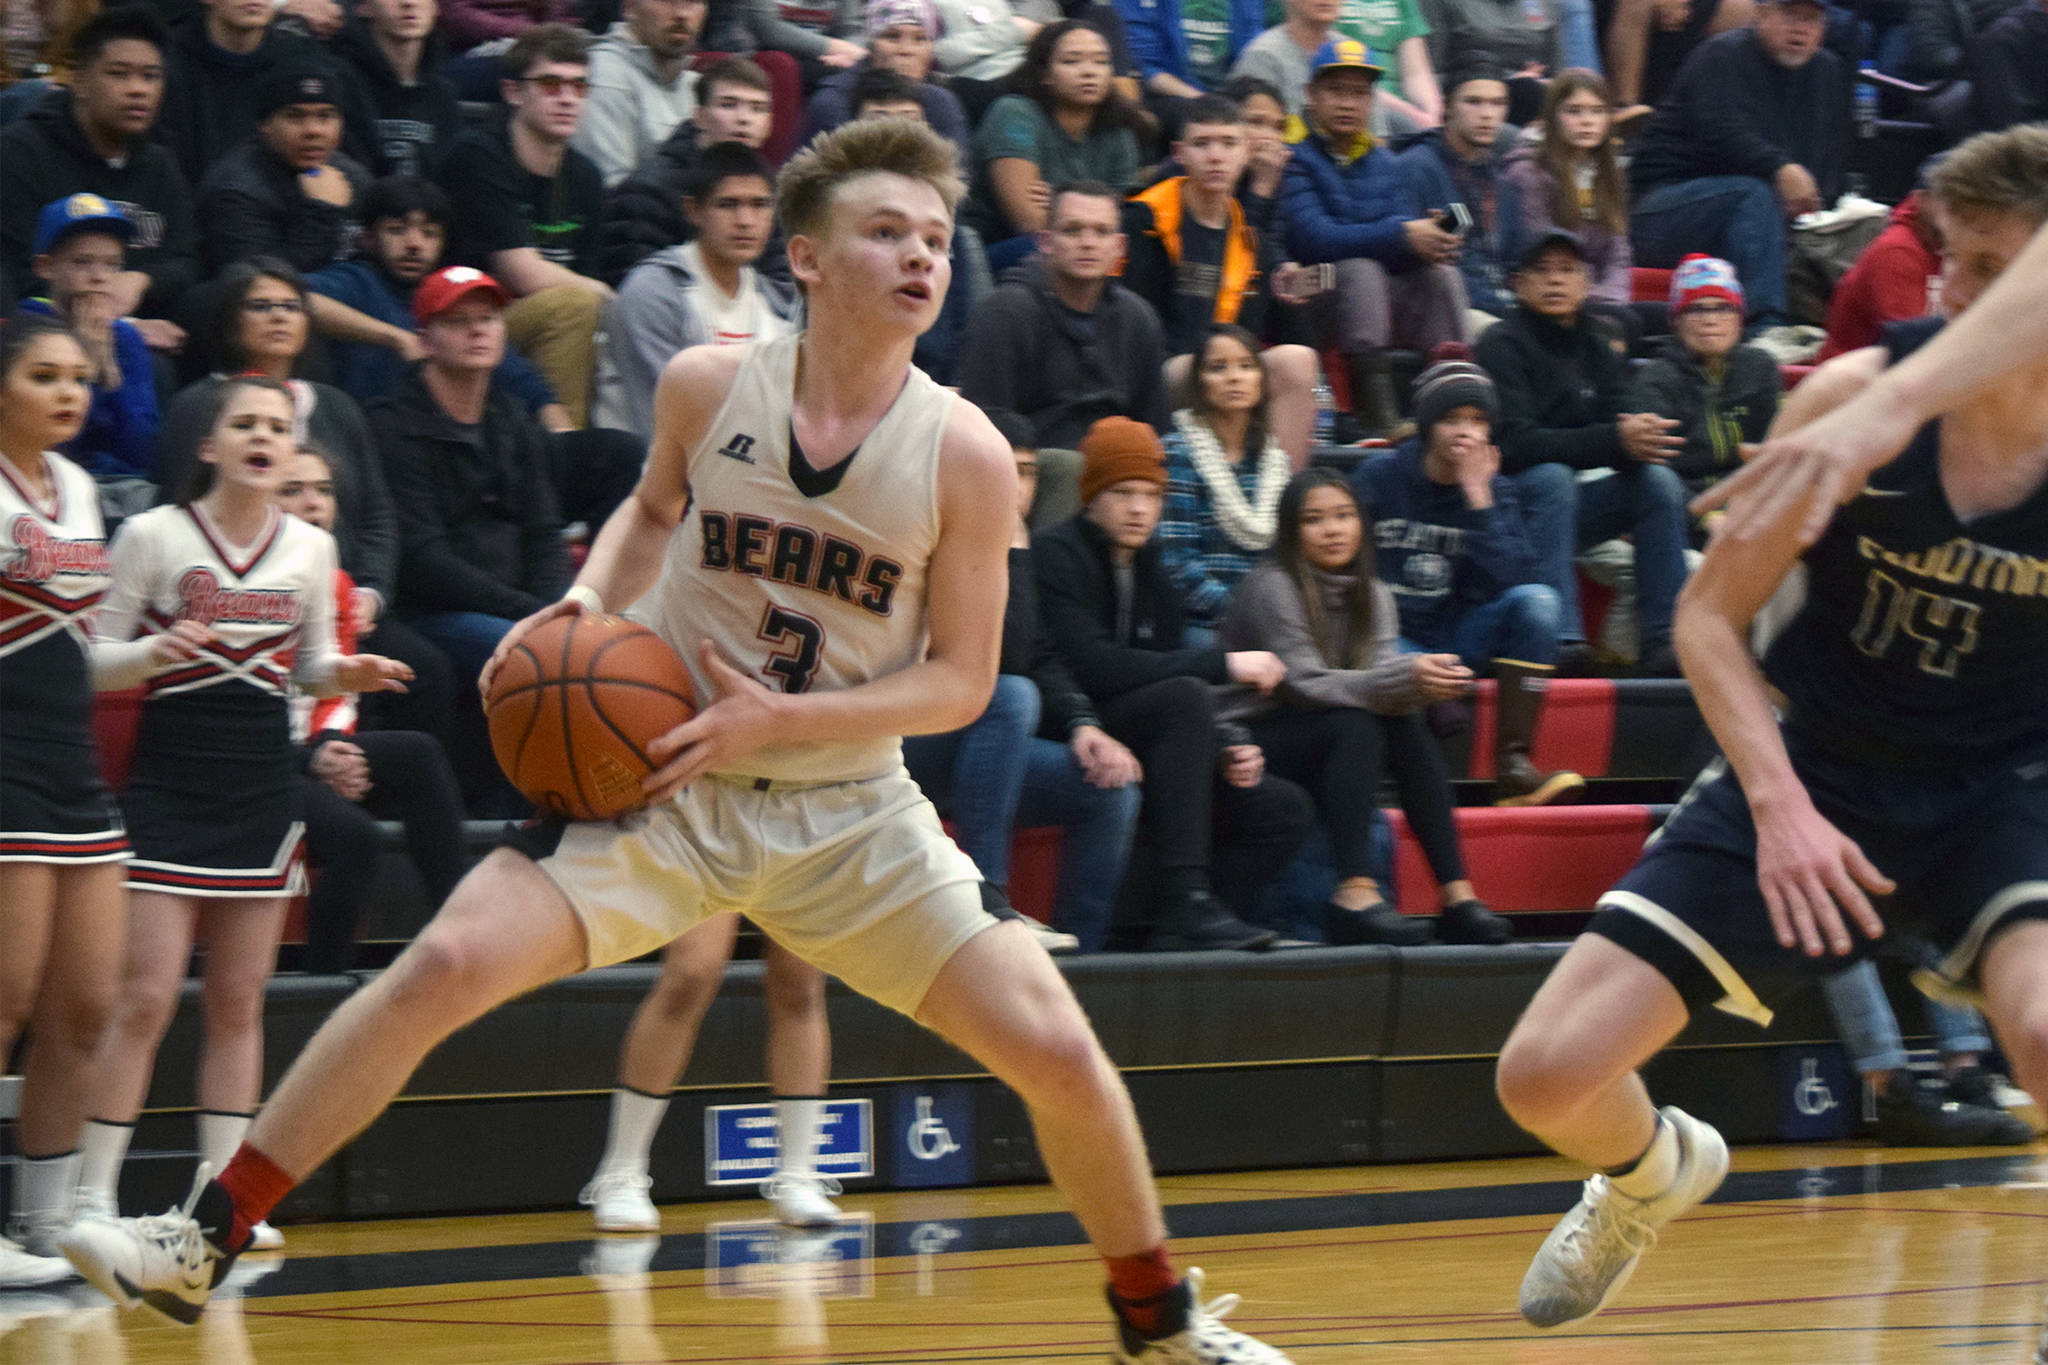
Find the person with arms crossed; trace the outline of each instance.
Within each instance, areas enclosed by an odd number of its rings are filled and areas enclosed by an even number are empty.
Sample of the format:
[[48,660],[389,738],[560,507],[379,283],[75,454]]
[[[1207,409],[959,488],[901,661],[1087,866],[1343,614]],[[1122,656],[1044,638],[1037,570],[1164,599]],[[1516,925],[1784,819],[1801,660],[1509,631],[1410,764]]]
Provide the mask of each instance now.
[[[491,1007],[556,978],[651,951],[721,909],[746,907],[783,944],[977,1056],[1026,1099],[1045,1159],[1105,1259],[1125,1365],[1285,1363],[1285,1356],[1225,1327],[1200,1299],[1201,1276],[1175,1272],[1130,1098],[1059,973],[1006,907],[985,908],[982,882],[902,768],[899,735],[959,728],[978,716],[994,688],[1016,488],[1012,454],[984,417],[913,370],[910,353],[948,285],[947,246],[960,189],[952,148],[927,130],[894,119],[837,129],[789,165],[778,191],[794,269],[810,294],[810,328],[800,336],[749,348],[693,348],[670,363],[657,402],[659,433],[640,486],[604,529],[569,596],[523,621],[507,641],[563,614],[633,605],[691,664],[703,710],[655,742],[647,813],[621,824],[541,824],[482,863],[397,963],[339,1010],[303,1052],[218,1182],[203,1168],[181,1215],[84,1224],[63,1241],[66,1252],[97,1286],[185,1321],[197,1320],[218,1270],[248,1245],[249,1228],[388,1104],[434,1044]],[[740,571],[765,553],[785,560],[789,581]],[[848,543],[857,561],[824,557],[820,525]],[[863,868],[858,886],[833,871],[847,860]]]

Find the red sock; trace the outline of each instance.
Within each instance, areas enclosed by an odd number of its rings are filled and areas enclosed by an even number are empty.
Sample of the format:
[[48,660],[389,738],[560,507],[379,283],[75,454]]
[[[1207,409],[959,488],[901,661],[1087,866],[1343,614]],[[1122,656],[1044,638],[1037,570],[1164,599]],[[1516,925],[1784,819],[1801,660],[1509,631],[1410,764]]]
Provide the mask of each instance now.
[[233,1211],[224,1249],[237,1252],[247,1246],[254,1225],[265,1220],[278,1203],[293,1189],[297,1181],[258,1149],[244,1141],[225,1168],[215,1179],[232,1201]]
[[1152,1338],[1167,1334],[1163,1313],[1169,1297],[1179,1284],[1179,1278],[1172,1266],[1168,1252],[1163,1244],[1139,1255],[1103,1258],[1109,1276],[1112,1305],[1126,1324],[1141,1336]]

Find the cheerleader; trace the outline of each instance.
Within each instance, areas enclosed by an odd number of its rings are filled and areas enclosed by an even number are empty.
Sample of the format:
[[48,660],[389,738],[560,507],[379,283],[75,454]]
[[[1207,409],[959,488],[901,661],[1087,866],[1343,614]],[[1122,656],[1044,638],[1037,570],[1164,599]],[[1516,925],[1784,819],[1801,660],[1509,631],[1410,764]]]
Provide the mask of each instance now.
[[[21,314],[0,327],[0,1067],[27,1024],[32,1026],[21,1097],[18,1132],[21,1155],[13,1219],[0,1243],[0,1290],[51,1283],[70,1274],[54,1243],[71,1220],[78,1167],[77,1145],[87,1097],[79,1078],[88,1075],[115,998],[124,930],[123,865],[130,851],[118,810],[101,780],[92,737],[88,619],[107,590],[109,569],[95,480],[52,449],[79,434],[90,406],[92,365],[74,334],[55,318]],[[144,656],[169,662],[185,653],[195,626],[140,644]]]
[[[112,583],[94,651],[95,682],[100,688],[148,688],[122,809],[129,832],[127,947],[118,1003],[98,1057],[78,1198],[80,1216],[113,1213],[120,1165],[147,1092],[158,1046],[171,1021],[197,931],[204,931],[203,1043],[197,1084],[201,1157],[220,1170],[241,1140],[261,1091],[263,990],[274,966],[289,899],[302,890],[302,813],[288,722],[288,683],[316,696],[401,689],[411,670],[380,655],[339,656],[334,643],[336,548],[331,536],[277,509],[276,493],[294,451],[292,391],[273,379],[243,376],[223,383],[186,499],[128,520],[112,545]],[[203,628],[189,657],[167,659],[133,636],[182,624]]]

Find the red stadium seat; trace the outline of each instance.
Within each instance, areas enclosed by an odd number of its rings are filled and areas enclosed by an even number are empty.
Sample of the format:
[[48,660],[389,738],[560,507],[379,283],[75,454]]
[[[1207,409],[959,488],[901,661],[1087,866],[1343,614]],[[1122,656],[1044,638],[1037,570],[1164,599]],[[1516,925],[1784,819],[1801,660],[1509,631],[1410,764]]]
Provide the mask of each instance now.
[[[1460,808],[1455,814],[1469,875],[1479,896],[1500,912],[1586,911],[1635,862],[1652,827],[1652,811],[1642,804],[1519,808]],[[1432,915],[1440,908],[1435,883],[1421,849],[1398,810],[1387,812],[1396,836],[1397,905],[1403,914]]]
[[1672,270],[1638,266],[1632,269],[1631,298],[1638,302],[1662,302],[1668,300]]
[[[1551,683],[1537,731],[1532,758],[1543,769],[1564,769],[1599,776],[1608,771],[1614,746],[1617,684],[1611,679],[1558,679]],[[1494,774],[1494,740],[1496,684],[1488,679],[1480,683],[1475,697],[1471,752],[1466,777],[1490,780]]]

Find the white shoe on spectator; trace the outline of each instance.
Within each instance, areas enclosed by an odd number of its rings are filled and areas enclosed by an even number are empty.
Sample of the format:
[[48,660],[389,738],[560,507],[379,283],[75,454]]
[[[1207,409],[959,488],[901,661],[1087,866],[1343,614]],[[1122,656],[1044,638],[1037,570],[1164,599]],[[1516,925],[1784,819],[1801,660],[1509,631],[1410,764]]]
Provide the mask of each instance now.
[[1024,916],[1024,923],[1036,942],[1050,954],[1059,955],[1078,951],[1080,942],[1077,936],[1058,930],[1050,925],[1029,916]]
[[1825,331],[1821,328],[1805,325],[1781,325],[1766,328],[1749,339],[1749,343],[1767,351],[1779,365],[1801,365],[1811,363],[1825,340]]

